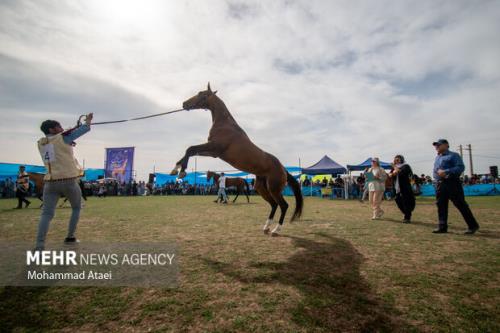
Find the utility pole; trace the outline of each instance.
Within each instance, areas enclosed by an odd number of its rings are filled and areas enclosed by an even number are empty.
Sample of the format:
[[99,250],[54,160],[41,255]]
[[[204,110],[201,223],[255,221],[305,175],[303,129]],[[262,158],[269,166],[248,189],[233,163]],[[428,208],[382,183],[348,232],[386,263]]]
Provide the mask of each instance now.
[[299,165],[298,165],[300,170],[299,173],[299,184],[302,191],[301,171],[301,159],[299,156],[298,161]]
[[[459,148],[459,153],[463,161],[463,147],[461,143],[458,148]],[[461,176],[465,175],[464,174],[464,172],[462,172]]]
[[194,174],[195,178],[194,179],[194,193],[196,196],[196,192],[197,178],[197,157],[195,157],[195,165]]
[[469,145],[468,143],[467,148],[464,149],[469,151],[469,156],[470,172],[470,173],[471,178],[474,173],[473,170],[473,165],[472,152],[472,148],[470,143]]

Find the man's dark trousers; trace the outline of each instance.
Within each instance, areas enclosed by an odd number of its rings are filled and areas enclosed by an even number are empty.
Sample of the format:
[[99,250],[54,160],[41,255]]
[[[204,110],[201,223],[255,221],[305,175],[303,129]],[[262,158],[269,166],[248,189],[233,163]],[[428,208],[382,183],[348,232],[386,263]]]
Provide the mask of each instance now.
[[26,199],[26,195],[27,197],[28,195],[27,191],[21,189],[17,189],[16,194],[17,199],[18,197],[18,204],[17,208],[22,208],[22,204],[23,202],[27,205],[31,203],[30,201]]
[[404,214],[404,219],[409,220],[411,219],[412,213],[415,208],[416,203],[415,198],[413,194],[408,194],[404,195],[404,194],[400,192],[401,193],[396,193],[395,200],[396,203],[401,212]]
[[438,207],[439,227],[441,229],[447,230],[448,210],[448,205],[450,199],[462,215],[470,230],[475,230],[479,228],[478,224],[465,200],[462,184],[460,180],[455,178],[451,178],[439,181],[438,180],[436,191],[436,202]]

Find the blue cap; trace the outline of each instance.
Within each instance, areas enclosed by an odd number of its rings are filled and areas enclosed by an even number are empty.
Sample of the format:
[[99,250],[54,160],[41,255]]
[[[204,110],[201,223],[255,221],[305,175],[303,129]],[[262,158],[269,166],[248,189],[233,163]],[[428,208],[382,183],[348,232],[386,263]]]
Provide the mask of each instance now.
[[438,139],[437,141],[433,142],[433,146],[438,146],[444,144],[449,144],[447,140],[445,139]]

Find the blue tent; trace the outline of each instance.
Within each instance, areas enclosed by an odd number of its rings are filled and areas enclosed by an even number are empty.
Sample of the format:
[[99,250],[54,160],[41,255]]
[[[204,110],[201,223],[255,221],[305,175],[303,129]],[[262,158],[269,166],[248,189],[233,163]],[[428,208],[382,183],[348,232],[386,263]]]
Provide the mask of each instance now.
[[[213,183],[213,180],[207,182],[206,174],[201,172],[186,173],[188,174],[181,180],[186,183],[193,184],[204,185]],[[155,184],[160,186],[169,183],[173,183],[177,182],[178,175],[172,176],[168,174],[162,173],[155,173]]]
[[[14,181],[17,177],[19,166],[24,165],[26,168],[26,172],[40,173],[45,174],[47,169],[43,166],[23,164],[11,163],[0,163],[0,180],[4,180],[10,177]],[[84,180],[89,181],[93,181],[97,180],[99,176],[104,176],[104,169],[95,169],[89,168],[91,169],[85,169],[85,175]]]
[[303,174],[313,175],[324,174],[328,174],[335,175],[342,174],[346,173],[347,169],[336,162],[326,155],[322,159],[315,164],[307,168],[303,168],[302,171]]
[[[182,181],[191,184],[199,184],[204,185],[209,184],[213,184],[213,180],[207,182],[206,172],[190,172],[192,173],[187,173],[186,177],[183,178]],[[173,176],[166,173],[155,173],[155,184],[160,186],[169,183],[175,183],[177,180],[177,175]],[[240,171],[231,173],[225,172],[226,177],[239,177],[244,178],[247,182],[251,182],[254,177],[252,174],[246,172]],[[289,173],[293,174],[296,179],[301,170],[301,168],[293,166],[284,167]]]
[[26,164],[8,163],[0,163],[0,180],[4,180],[8,178],[11,178],[11,180],[15,180],[17,177],[19,169],[19,166],[24,165],[26,168],[26,172],[41,173],[45,174],[46,170],[44,166],[30,165]]
[[[348,170],[351,171],[362,171],[366,169],[367,168],[371,167],[372,158],[369,158],[360,164],[356,165],[347,165]],[[380,166],[385,169],[390,169],[391,167],[391,163],[380,161]]]
[[100,169],[88,168],[89,169],[85,169],[85,176],[84,174],[83,180],[88,181],[95,181],[99,179],[99,177],[104,177],[105,172],[104,169]]

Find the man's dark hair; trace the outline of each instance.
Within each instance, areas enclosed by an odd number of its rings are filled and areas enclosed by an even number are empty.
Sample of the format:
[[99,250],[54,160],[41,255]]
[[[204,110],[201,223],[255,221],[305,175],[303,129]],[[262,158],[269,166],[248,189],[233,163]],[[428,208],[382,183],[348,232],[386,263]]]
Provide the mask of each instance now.
[[49,130],[58,126],[60,126],[60,123],[54,120],[47,120],[43,122],[42,123],[40,127],[41,131],[45,134],[50,134],[50,132]]

